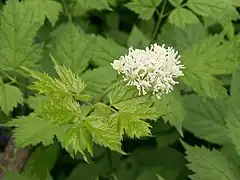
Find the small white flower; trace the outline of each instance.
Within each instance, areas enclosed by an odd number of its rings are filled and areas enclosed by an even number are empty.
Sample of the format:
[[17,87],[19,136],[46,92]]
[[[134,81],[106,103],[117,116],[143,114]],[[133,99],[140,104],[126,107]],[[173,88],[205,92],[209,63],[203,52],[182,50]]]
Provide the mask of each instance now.
[[119,74],[122,74],[124,81],[127,81],[127,85],[131,85],[136,86],[139,92],[139,96],[140,94],[146,95],[149,91],[150,92],[155,95],[159,98],[163,95],[173,91],[173,86],[179,83],[173,79],[184,75],[182,71],[185,67],[181,63],[179,60],[180,56],[177,51],[170,47],[165,48],[165,45],[160,46],[156,44],[154,44],[144,50],[129,48],[129,52],[126,56],[121,56],[118,60],[114,60],[111,64],[115,70],[117,70]]

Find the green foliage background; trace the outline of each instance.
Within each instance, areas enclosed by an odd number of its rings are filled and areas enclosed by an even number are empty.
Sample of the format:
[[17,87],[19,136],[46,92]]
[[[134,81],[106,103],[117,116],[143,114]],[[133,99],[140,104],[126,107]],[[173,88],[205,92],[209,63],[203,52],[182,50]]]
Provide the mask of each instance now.
[[[15,136],[17,147],[25,147],[32,151],[22,173],[5,170],[5,180],[184,180],[188,179],[197,180],[237,180],[240,176],[240,72],[240,47],[239,0],[44,0],[9,0],[1,3],[0,28],[0,92],[1,124],[7,127],[1,136]],[[152,43],[165,44],[179,51],[182,61],[186,68],[178,86],[174,87],[174,91],[158,100],[147,97],[134,97],[135,91],[115,83],[118,79],[117,73],[111,68],[110,63],[126,53],[129,47],[144,48]]]

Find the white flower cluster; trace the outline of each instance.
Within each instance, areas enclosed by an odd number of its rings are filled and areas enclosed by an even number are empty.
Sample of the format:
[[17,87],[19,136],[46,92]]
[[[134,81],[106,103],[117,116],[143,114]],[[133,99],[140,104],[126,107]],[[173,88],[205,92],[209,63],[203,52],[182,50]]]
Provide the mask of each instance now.
[[129,48],[129,52],[126,56],[121,56],[118,60],[114,60],[112,64],[113,68],[118,71],[118,74],[122,74],[124,81],[127,81],[127,85],[131,85],[136,86],[139,92],[139,96],[140,94],[146,95],[149,91],[150,92],[158,97],[156,98],[161,98],[162,95],[171,92],[173,89],[173,85],[179,84],[173,79],[184,75],[181,70],[185,68],[179,60],[180,56],[177,51],[170,47],[165,48],[165,45],[160,46],[156,44],[154,44],[144,50]]

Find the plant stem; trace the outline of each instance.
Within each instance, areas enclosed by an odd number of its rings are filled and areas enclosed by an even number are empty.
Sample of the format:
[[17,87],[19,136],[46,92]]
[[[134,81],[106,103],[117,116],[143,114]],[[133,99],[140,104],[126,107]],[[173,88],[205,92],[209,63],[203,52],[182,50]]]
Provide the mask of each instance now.
[[19,84],[17,85],[24,87],[22,88],[26,88],[26,85],[23,84],[19,82],[14,78],[8,75],[7,73],[0,69],[0,72],[10,80],[11,80],[11,82],[7,84],[15,84],[13,83]]
[[168,0],[164,0],[163,5],[160,13],[158,9],[156,9],[156,12],[158,16],[158,20],[153,33],[152,40],[153,41],[154,41],[159,30],[160,25],[162,21],[166,5],[167,1]]

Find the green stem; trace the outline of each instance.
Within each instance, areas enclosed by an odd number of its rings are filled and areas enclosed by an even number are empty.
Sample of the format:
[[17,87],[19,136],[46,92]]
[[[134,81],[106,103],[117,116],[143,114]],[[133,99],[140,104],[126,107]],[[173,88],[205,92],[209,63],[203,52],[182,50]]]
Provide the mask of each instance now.
[[158,20],[153,33],[152,40],[153,41],[154,41],[159,30],[160,25],[162,21],[166,5],[167,1],[168,0],[164,0],[163,5],[160,13],[158,9],[156,9],[156,12],[158,16]]
[[26,85],[23,84],[19,82],[14,78],[8,75],[7,73],[0,69],[0,72],[10,80],[11,80],[11,82],[7,84],[14,84],[14,83],[18,84],[18,85],[23,87],[26,88]]

